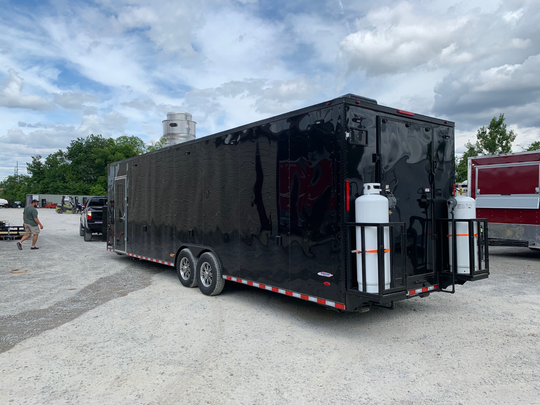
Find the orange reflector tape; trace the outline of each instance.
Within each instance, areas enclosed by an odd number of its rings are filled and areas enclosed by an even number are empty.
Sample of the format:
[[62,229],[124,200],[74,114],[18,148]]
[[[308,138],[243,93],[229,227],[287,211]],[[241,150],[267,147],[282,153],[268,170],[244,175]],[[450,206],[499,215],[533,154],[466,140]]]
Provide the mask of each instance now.
[[[469,234],[457,234],[455,235],[459,237],[462,236],[469,236]],[[448,234],[447,237],[452,237],[452,234]],[[478,237],[478,234],[474,234],[475,237]]]
[[[367,250],[366,253],[376,253],[379,251],[376,249],[374,250]],[[389,248],[384,250],[384,253],[386,253],[390,251],[390,249]],[[358,250],[355,252],[359,254],[361,253],[362,253],[362,252]]]
[[246,280],[231,276],[227,275],[223,275],[222,278],[232,281],[256,287],[270,291],[276,292],[281,294],[294,297],[339,309],[345,309],[345,304],[341,303],[334,302],[323,298],[312,296],[305,294],[297,292],[276,287],[270,286],[252,281]]
[[434,285],[434,286],[419,288],[421,289],[412,290],[408,291],[407,295],[409,296],[409,297],[414,295],[423,293],[437,290],[439,289],[439,285]]

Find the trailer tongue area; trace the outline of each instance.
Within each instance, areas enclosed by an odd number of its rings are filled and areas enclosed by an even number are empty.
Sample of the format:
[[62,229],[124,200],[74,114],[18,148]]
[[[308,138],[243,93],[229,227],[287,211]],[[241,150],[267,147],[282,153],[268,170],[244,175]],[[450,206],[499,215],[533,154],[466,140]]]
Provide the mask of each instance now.
[[182,285],[198,288],[206,295],[219,295],[226,281],[237,282],[346,311],[364,311],[375,305],[392,307],[394,302],[418,296],[424,297],[435,291],[456,292],[455,285],[488,277],[487,220],[476,219],[470,202],[454,195],[454,123],[378,105],[374,100],[349,94],[333,100],[206,137],[175,145],[109,165],[108,250],[175,267]]

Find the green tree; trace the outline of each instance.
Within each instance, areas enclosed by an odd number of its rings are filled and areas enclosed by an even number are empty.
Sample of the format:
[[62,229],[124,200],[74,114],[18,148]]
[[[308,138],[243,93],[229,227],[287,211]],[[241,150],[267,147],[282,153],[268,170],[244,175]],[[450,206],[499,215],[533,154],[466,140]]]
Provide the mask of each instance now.
[[468,141],[466,145],[467,149],[463,154],[460,159],[457,159],[456,166],[456,182],[460,183],[467,180],[468,164],[468,158],[471,157],[477,156],[479,155],[478,151],[474,145],[469,142]]
[[3,189],[2,194],[2,198],[7,199],[11,204],[15,201],[20,201],[24,204],[26,201],[26,194],[30,194],[28,185],[30,177],[25,175],[13,175],[7,177],[1,184]]
[[72,140],[70,144],[67,148],[66,158],[70,166],[70,173],[66,180],[73,189],[77,190],[77,193],[84,194],[90,194],[90,189],[100,178],[106,174],[107,156],[107,151],[115,145],[114,140],[109,138],[104,138],[100,135],[92,135],[85,138],[79,138]]
[[144,153],[146,150],[146,146],[144,142],[138,137],[134,136],[123,136],[116,138],[115,143],[118,149],[122,149],[124,154],[130,157]]
[[[105,195],[107,187],[107,165],[111,163],[144,153],[146,149],[144,142],[136,136],[122,136],[116,139],[91,134],[85,138],[78,138],[72,141],[65,151],[59,150],[49,155],[43,160],[41,155],[32,156],[32,163],[27,163],[27,170],[30,175],[21,179],[26,189],[25,193],[42,194],[72,194]],[[8,193],[15,193],[15,185],[10,177],[5,181],[8,186]]]
[[490,155],[509,153],[512,151],[512,144],[518,135],[512,130],[508,131],[506,126],[504,114],[500,114],[498,118],[494,117],[491,121],[488,127],[482,126],[477,132],[477,139],[474,145],[470,141],[466,143],[467,150],[456,163],[456,182],[462,182],[467,179],[468,158],[473,156]]
[[67,189],[67,178],[71,175],[71,171],[69,163],[66,159],[65,154],[62,150],[59,150],[47,156],[44,163],[44,178],[40,184],[39,187],[41,193],[54,194],[66,194],[70,192]]
[[135,136],[122,136],[116,139],[102,137],[102,135],[92,135],[85,138],[80,138],[73,140],[67,148],[66,157],[70,164],[71,173],[68,179],[69,186],[73,187],[76,191],[71,191],[71,193],[96,195],[102,195],[106,193],[107,181],[107,165],[111,163],[141,154],[145,151],[145,144],[141,139]]
[[165,137],[161,137],[159,140],[154,143],[152,143],[148,146],[146,148],[146,153],[158,150],[164,147],[165,143],[166,143],[166,139]]
[[536,142],[532,142],[525,150],[526,151],[533,151],[540,150],[540,141],[534,141]]
[[41,161],[42,157],[41,155],[37,155],[32,157],[32,162],[27,164],[27,171],[30,175],[29,183],[29,187],[35,194],[43,193],[42,187],[44,183],[46,173],[44,164]]
[[477,133],[476,149],[483,155],[490,155],[510,153],[512,150],[512,144],[515,140],[517,135],[513,130],[508,131],[505,123],[504,122],[505,119],[504,114],[500,114],[498,118],[493,118],[487,128],[484,126],[479,129]]

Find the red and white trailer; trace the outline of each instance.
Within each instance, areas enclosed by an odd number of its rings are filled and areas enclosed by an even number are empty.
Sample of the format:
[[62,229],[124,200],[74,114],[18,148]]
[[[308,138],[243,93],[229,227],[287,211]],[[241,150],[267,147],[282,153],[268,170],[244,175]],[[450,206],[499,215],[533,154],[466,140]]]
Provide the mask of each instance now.
[[468,195],[476,200],[476,218],[488,218],[489,228],[489,244],[503,246],[524,246],[533,249],[540,249],[540,208],[539,204],[540,176],[540,151],[535,151],[492,156],[469,157],[468,164]]

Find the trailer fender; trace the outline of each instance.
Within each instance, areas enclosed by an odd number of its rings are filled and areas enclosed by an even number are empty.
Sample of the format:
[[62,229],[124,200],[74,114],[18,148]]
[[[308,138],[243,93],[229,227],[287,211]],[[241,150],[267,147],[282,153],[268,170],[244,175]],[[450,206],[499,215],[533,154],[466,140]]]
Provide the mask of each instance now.
[[202,245],[190,244],[184,243],[179,246],[176,251],[176,257],[179,257],[178,256],[183,249],[188,249],[192,252],[195,257],[196,258],[200,257],[204,252],[211,251],[215,254],[215,253],[210,247]]

